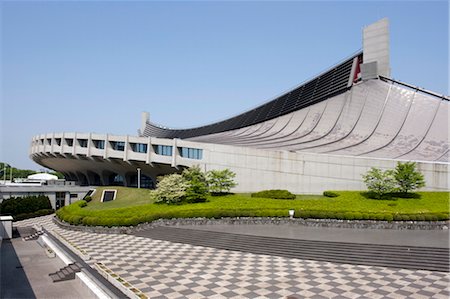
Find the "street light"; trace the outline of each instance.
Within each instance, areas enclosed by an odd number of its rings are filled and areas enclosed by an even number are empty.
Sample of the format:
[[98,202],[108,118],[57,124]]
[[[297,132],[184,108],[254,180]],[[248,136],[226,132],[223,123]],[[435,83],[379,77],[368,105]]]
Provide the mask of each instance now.
[[140,189],[140,185],[141,173],[141,169],[139,168],[137,168],[138,177],[137,180],[137,185],[138,189]]

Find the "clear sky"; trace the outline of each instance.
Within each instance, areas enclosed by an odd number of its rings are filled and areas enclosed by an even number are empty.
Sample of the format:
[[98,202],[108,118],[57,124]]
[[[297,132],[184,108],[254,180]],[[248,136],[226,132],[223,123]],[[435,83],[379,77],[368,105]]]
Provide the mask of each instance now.
[[57,132],[89,132],[137,135],[141,111],[148,111],[152,121],[171,127],[190,127],[209,123],[237,114],[264,102],[328,68],[362,48],[362,27],[385,17],[390,19],[392,78],[448,95],[449,9],[447,1],[408,1],[260,2],[190,2],[117,1],[113,2],[1,1],[1,132],[0,159],[20,168],[41,169],[28,156],[30,140],[35,134]]

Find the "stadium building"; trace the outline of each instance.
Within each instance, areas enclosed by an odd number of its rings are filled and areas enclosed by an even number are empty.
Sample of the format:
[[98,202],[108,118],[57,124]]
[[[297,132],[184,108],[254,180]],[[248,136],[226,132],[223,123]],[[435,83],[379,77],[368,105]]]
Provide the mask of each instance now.
[[361,175],[374,166],[384,169],[395,168],[397,161],[416,161],[419,169],[425,176],[427,185],[423,190],[449,190],[449,98],[390,78],[389,39],[389,26],[387,18],[363,28],[363,50],[312,79],[260,106],[231,118],[205,126],[186,129],[171,129],[150,122],[148,113],[143,113],[139,136],[123,136],[88,133],[52,133],[34,136],[31,146],[31,158],[40,165],[61,172],[69,179],[78,181],[81,185],[114,185],[137,186],[139,176],[141,187],[154,187],[157,176],[180,171],[186,167],[198,165],[205,170],[228,168],[236,173],[237,186],[234,192],[249,192],[267,189],[286,189],[295,193],[320,193],[326,190],[360,190],[365,188]]

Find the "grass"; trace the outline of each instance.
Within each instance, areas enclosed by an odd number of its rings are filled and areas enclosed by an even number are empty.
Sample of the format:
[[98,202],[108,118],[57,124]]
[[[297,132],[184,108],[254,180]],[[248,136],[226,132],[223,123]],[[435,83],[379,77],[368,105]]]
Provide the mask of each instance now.
[[[309,218],[366,219],[393,220],[397,214],[419,215],[426,214],[439,214],[439,219],[448,219],[450,192],[419,192],[420,198],[392,198],[388,200],[379,200],[367,198],[360,191],[336,191],[341,195],[333,198],[315,195],[297,195],[295,200],[282,200],[263,198],[253,198],[248,194],[237,194],[222,196],[209,196],[207,202],[201,203],[178,205],[154,204],[151,191],[143,189],[135,189],[119,187],[98,188],[91,201],[85,208],[80,208],[78,202],[57,211],[58,216],[68,222],[75,224],[112,226],[121,225],[135,225],[139,223],[151,221],[161,218],[183,218],[206,217],[210,218],[233,217],[287,217],[289,208],[296,210],[296,215],[302,215]],[[117,199],[113,201],[104,203],[100,202],[100,197],[103,189],[118,189]],[[407,216],[402,220],[410,220]],[[430,218],[425,220],[438,220]],[[305,215],[305,211],[311,211]]]

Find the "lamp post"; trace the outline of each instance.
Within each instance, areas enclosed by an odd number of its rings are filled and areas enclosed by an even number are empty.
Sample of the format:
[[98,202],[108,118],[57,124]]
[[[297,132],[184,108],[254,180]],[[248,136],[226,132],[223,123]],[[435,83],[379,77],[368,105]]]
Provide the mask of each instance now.
[[141,172],[141,169],[139,168],[137,168],[137,175],[138,173],[137,182],[137,188],[140,189]]

